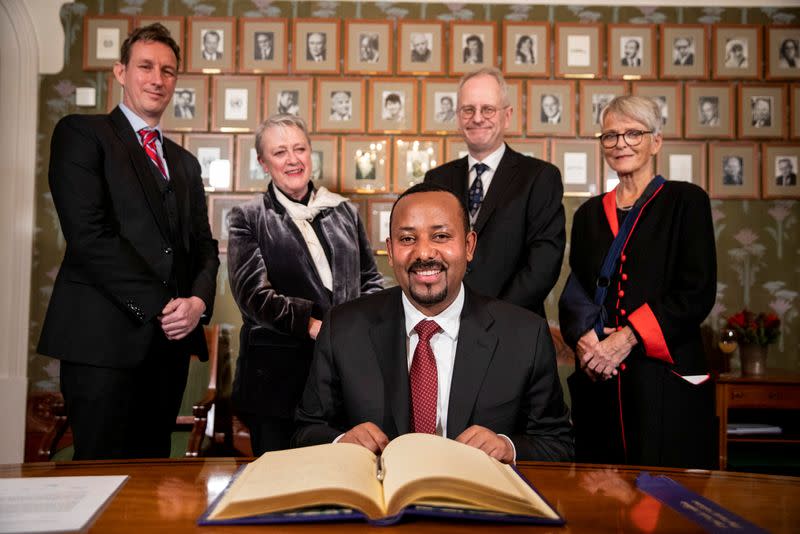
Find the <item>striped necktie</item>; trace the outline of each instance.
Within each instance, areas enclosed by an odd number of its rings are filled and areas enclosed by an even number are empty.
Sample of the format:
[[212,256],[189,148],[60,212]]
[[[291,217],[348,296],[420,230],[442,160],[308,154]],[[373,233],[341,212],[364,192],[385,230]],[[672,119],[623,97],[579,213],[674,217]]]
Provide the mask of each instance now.
[[156,166],[165,180],[169,180],[168,179],[164,165],[158,153],[156,145],[156,140],[158,136],[158,131],[154,129],[143,128],[137,132],[141,139],[142,145],[145,151],[148,156]]

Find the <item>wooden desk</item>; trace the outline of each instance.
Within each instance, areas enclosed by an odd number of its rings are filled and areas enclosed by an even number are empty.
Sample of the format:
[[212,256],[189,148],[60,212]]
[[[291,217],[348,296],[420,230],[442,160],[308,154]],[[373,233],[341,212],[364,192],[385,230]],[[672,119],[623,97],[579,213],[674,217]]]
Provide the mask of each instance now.
[[716,386],[716,411],[719,422],[719,468],[725,470],[728,464],[728,448],[729,442],[800,444],[800,435],[795,435],[791,430],[785,434],[776,435],[728,436],[727,429],[730,409],[771,410],[800,410],[800,375],[778,371],[770,371],[767,375],[759,377],[749,377],[738,374],[723,374],[718,378]]
[[[259,531],[302,533],[377,531],[365,523],[243,527],[197,527],[194,521],[227,484],[243,459],[214,458],[123,462],[77,462],[26,464],[0,467],[0,477],[68,476],[73,475],[127,475],[131,477],[88,529],[92,533],[112,532],[118,534],[153,532],[215,534],[223,532],[242,534]],[[639,468],[550,463],[520,463],[521,470],[566,519],[567,524],[564,528],[519,526],[488,526],[484,531],[581,533],[586,532],[663,532],[678,533],[699,532],[698,528],[682,516],[635,489],[634,481]],[[800,478],[711,471],[694,471],[651,468],[651,474],[664,474],[771,532],[796,532],[800,521]],[[388,534],[409,532],[424,534],[429,532],[474,533],[480,529],[475,523],[408,521],[379,531]]]

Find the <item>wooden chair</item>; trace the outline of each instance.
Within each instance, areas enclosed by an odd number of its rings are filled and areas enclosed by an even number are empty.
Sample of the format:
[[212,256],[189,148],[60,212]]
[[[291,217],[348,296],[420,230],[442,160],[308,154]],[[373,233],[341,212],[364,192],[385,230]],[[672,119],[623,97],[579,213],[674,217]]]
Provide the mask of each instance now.
[[[246,451],[238,452],[234,447],[233,426],[230,403],[230,358],[227,333],[222,334],[219,325],[208,325],[204,329],[209,356],[208,363],[202,362],[194,355],[190,364],[190,381],[192,375],[201,377],[204,382],[207,368],[207,384],[200,400],[191,403],[191,415],[177,415],[175,432],[189,432],[188,440],[184,454],[185,458],[206,455],[245,455]],[[38,406],[37,411],[44,413],[48,420],[52,417],[52,422],[43,434],[34,454],[28,456],[25,461],[51,461],[58,451],[72,445],[69,423],[62,396],[58,393],[52,393],[38,403],[47,405]],[[211,438],[205,441],[210,416],[213,412]]]

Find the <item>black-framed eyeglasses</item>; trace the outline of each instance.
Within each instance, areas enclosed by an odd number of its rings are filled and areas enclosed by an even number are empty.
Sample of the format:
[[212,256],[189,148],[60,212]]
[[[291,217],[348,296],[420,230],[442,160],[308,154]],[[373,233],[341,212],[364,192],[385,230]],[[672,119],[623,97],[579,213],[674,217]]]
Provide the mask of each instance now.
[[623,133],[613,133],[611,132],[605,133],[600,136],[600,140],[603,147],[608,148],[615,148],[619,141],[619,137],[622,137],[627,145],[632,147],[641,144],[644,134],[653,134],[653,131],[633,130],[628,130]]
[[[483,118],[490,119],[496,115],[498,111],[508,108],[508,106],[504,106],[499,108],[494,106],[490,106],[481,106],[480,113]],[[472,118],[476,112],[476,108],[473,106],[461,106],[457,111],[461,118],[467,120]]]

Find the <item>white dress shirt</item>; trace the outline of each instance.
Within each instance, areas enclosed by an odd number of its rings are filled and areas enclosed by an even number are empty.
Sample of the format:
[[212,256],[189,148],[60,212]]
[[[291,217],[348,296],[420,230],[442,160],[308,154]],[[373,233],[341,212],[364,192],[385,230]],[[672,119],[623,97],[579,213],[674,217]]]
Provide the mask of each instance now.
[[[483,199],[485,199],[495,173],[504,154],[506,146],[503,142],[500,147],[488,156],[481,162],[489,167],[481,176],[482,187],[483,191]],[[477,174],[474,167],[479,161],[470,154],[468,154],[468,190],[472,185],[476,178]],[[477,217],[480,212],[480,208],[475,212],[474,216],[470,216],[470,224],[474,226]]]

